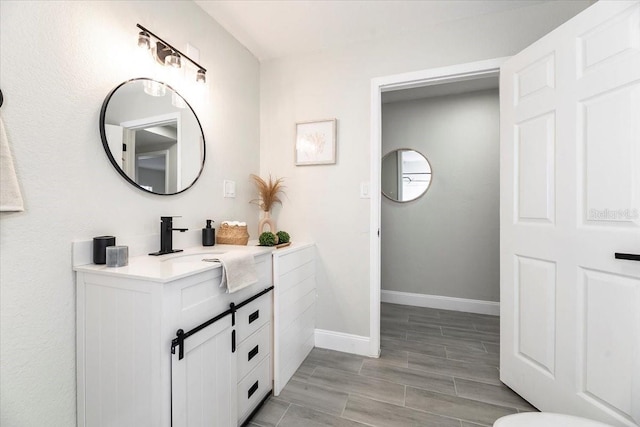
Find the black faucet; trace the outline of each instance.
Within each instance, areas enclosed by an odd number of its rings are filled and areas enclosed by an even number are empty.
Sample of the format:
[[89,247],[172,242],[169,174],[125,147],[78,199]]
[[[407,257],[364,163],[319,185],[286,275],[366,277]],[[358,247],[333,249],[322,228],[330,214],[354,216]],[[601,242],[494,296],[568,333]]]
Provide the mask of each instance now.
[[180,252],[184,251],[181,249],[172,249],[172,235],[173,231],[177,231],[184,232],[188,230],[187,228],[172,228],[172,217],[168,216],[162,216],[161,219],[161,230],[160,234],[161,242],[161,247],[160,251],[148,254],[151,255],[156,256],[173,253]]

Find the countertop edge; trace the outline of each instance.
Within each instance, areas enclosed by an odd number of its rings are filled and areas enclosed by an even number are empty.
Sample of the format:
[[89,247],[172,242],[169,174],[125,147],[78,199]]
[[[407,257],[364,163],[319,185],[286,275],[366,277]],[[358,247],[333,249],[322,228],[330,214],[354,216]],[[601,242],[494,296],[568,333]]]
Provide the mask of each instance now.
[[158,257],[146,255],[131,257],[127,266],[119,267],[109,267],[105,265],[89,264],[74,266],[73,271],[78,272],[107,276],[162,283],[166,283],[196,274],[214,270],[220,268],[221,264],[217,262],[206,262],[198,261],[179,263],[170,263],[164,264],[167,260],[188,256],[199,255],[213,257],[222,249],[248,251],[256,256],[262,256],[272,252],[276,249],[272,247],[225,245],[216,245],[211,247],[205,247],[199,246],[185,249],[181,252],[173,254],[163,255]]

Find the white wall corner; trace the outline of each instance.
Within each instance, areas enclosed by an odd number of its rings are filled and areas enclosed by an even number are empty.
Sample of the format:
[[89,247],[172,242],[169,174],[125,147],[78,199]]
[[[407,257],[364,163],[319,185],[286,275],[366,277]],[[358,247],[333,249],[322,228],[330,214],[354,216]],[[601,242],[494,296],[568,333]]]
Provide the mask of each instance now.
[[469,299],[441,296],[383,290],[381,290],[381,302],[413,306],[433,308],[447,310],[493,315],[500,315],[500,303],[498,302]]
[[378,353],[374,355],[370,354],[370,338],[362,336],[349,334],[333,331],[319,329],[315,329],[315,346],[319,348],[328,349],[348,353],[371,357],[379,357]]

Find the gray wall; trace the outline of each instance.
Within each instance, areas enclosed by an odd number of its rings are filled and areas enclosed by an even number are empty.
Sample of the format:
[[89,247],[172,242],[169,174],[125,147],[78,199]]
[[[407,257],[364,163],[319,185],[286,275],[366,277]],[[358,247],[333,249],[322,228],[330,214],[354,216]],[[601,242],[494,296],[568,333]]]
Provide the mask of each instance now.
[[141,185],[150,186],[152,187],[154,192],[163,194],[165,191],[165,174],[161,171],[152,169],[144,168],[138,168],[138,175],[137,180]]
[[[273,213],[280,228],[288,231],[298,241],[316,242],[318,259],[317,276],[317,328],[368,337],[370,322],[370,200],[359,198],[360,184],[370,180],[371,79],[379,77],[506,56],[515,54],[590,5],[590,1],[564,1],[558,0],[520,8],[501,13],[492,13],[424,28],[424,32],[407,34],[382,40],[377,39],[314,53],[262,62],[260,66],[260,168],[263,175],[286,177],[286,200]],[[295,167],[293,160],[294,123],[334,117],[338,119],[337,164],[317,167]]]
[[383,155],[396,148],[413,148],[428,157],[433,171],[431,187],[423,197],[409,203],[395,203],[382,198],[382,290],[388,290],[490,301],[499,301],[499,106],[497,89],[464,94],[418,100],[384,104],[382,117]]

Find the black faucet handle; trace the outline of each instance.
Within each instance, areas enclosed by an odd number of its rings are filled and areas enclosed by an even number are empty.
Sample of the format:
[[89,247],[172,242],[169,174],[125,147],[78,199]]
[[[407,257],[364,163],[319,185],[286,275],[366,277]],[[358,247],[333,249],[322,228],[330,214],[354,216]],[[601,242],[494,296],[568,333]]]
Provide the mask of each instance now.
[[184,232],[188,230],[187,228],[173,228],[172,223],[172,219],[181,216],[161,216],[160,235],[160,245],[161,247],[159,251],[148,254],[155,256],[178,252],[182,252],[182,249],[173,249],[172,244],[173,246],[172,235],[173,231],[177,231]]

